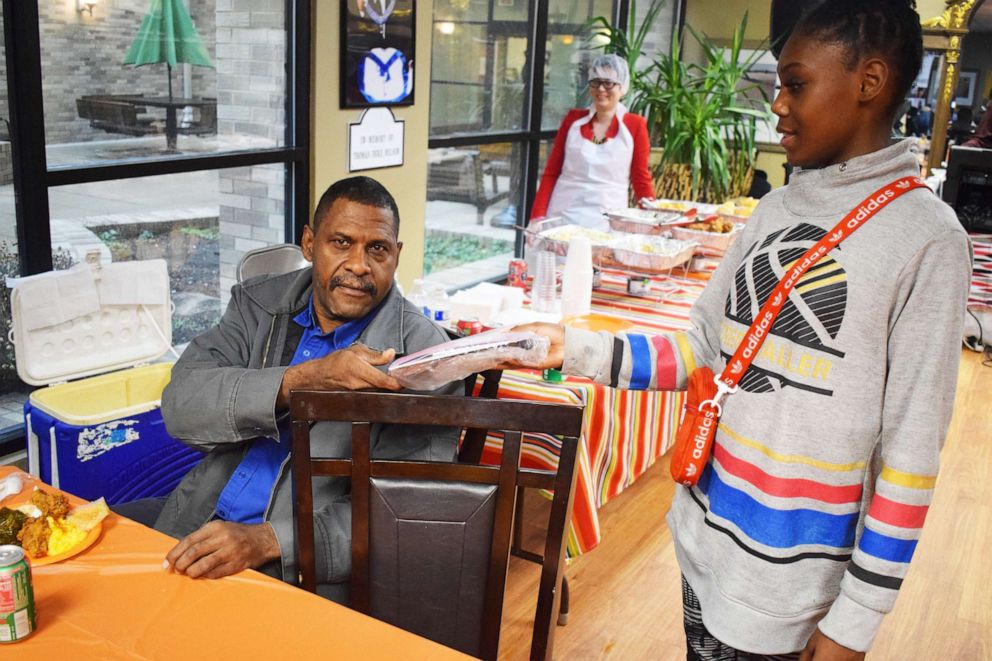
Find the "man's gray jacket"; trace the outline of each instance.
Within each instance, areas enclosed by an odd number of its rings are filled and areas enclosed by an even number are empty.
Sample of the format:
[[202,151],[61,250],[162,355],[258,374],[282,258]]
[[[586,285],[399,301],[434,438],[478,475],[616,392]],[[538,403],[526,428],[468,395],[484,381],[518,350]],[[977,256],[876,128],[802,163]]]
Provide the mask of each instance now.
[[[285,372],[304,330],[291,319],[308,305],[311,292],[311,268],[288,274],[255,278],[232,288],[232,298],[218,326],[193,339],[173,369],[171,381],[163,393],[162,411],[168,433],[183,442],[208,453],[170,495],[154,528],[178,538],[188,535],[214,517],[218,498],[255,437],[279,437],[276,401]],[[345,478],[316,478],[314,482],[315,534],[318,583],[340,583],[350,575],[351,510],[349,481]],[[448,340],[444,332],[427,319],[393,287],[375,317],[357,341],[377,350],[392,348],[401,356]],[[458,435],[448,428],[372,427],[372,455],[377,458],[454,461]],[[274,563],[262,569],[292,583],[296,581],[296,552],[289,458],[284,461],[263,518],[273,526],[281,551],[281,572]],[[320,423],[314,427],[310,439],[313,457],[351,457],[349,423]],[[436,394],[458,393],[461,383],[454,383]]]

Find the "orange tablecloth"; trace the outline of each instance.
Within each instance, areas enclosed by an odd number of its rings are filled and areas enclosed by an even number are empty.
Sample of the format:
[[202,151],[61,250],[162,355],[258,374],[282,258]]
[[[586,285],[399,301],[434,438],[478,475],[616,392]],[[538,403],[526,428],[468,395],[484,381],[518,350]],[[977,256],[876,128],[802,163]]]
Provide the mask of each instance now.
[[[623,491],[671,447],[682,405],[682,393],[625,391],[615,390],[581,378],[569,377],[561,384],[545,383],[537,373],[521,371],[504,372],[498,397],[585,405],[583,431],[577,464],[578,473],[568,545],[569,556],[574,557],[596,548],[601,538],[597,512],[599,507]],[[593,292],[592,312],[625,319],[633,325],[628,332],[657,333],[689,328],[689,310],[707,283],[698,275],[652,279],[652,297],[637,297],[626,294],[626,277],[608,271],[603,273],[603,286]],[[559,444],[549,436],[528,436],[523,447],[523,463],[529,467],[554,468],[557,464]],[[498,463],[502,440],[492,435],[487,441],[483,461]]]
[[[28,639],[0,647],[0,657],[20,660],[67,661],[129,659],[267,659],[466,659],[462,654],[251,570],[221,580],[196,580],[161,570],[165,553],[176,543],[171,538],[113,513],[104,522],[102,535],[91,548],[66,561],[33,569],[38,628]],[[11,467],[0,467],[0,478],[15,470]]]

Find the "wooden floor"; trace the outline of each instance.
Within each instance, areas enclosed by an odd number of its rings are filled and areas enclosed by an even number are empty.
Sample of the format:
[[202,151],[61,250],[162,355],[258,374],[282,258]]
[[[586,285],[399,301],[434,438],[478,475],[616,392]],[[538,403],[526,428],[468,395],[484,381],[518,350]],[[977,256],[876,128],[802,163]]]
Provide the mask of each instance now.
[[[982,367],[980,354],[963,350],[955,413],[942,455],[942,466],[935,497],[912,566],[894,611],[886,619],[868,660],[958,661],[992,660],[992,367]],[[663,519],[675,489],[667,473],[667,459],[661,460],[631,488],[599,511],[603,537],[600,547],[574,561],[566,571],[571,587],[571,614],[567,627],[557,627],[554,656],[558,659],[685,659],[679,574],[670,533]],[[538,578],[538,566],[513,558],[509,572],[500,659],[527,659]],[[527,506],[535,511],[543,504],[528,498]]]

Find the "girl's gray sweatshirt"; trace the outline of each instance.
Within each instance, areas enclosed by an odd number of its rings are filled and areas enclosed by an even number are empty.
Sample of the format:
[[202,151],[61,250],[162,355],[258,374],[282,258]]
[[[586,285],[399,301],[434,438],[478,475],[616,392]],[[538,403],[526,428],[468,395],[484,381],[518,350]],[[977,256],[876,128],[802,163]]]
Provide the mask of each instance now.
[[[674,535],[680,568],[700,600],[705,627],[725,644],[754,653],[779,654],[801,650],[817,625],[831,639],[853,650],[867,650],[897,595],[915,550],[937,477],[940,451],[952,412],[971,262],[969,242],[953,211],[927,189],[909,192],[891,203],[808,271],[796,286],[736,393],[725,399],[713,454],[696,488],[679,487],[667,519]],[[564,370],[621,388],[684,389],[689,371],[701,364],[720,372],[769,294],[788,267],[868,195],[896,179],[920,172],[910,140],[838,165],[794,172],[789,185],[765,196],[691,311],[691,330],[654,337],[566,330]]]

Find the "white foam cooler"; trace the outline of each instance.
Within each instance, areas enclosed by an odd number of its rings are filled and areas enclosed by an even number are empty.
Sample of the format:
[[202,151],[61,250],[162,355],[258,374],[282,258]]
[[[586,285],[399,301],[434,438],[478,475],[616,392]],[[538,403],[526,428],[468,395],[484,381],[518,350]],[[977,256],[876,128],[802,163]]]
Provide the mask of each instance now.
[[104,496],[109,504],[168,494],[202,456],[166,434],[159,403],[171,372],[171,363],[149,364],[171,348],[171,301],[167,266],[164,259],[104,264],[94,261],[69,269],[18,279],[12,294],[13,335],[18,374],[27,384],[48,386],[34,391],[24,406],[29,471],[50,484],[89,500]]

